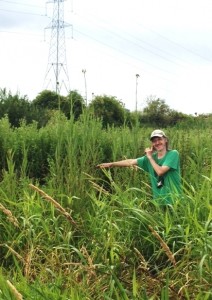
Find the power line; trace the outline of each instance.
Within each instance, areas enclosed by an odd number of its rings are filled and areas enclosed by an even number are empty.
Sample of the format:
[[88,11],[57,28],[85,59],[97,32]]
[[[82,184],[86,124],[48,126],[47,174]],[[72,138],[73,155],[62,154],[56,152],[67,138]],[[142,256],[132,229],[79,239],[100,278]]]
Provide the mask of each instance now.
[[43,7],[36,5],[28,4],[21,2],[17,2],[5,0],[0,0],[0,2],[4,2],[14,4],[26,6],[35,7],[43,8]]
[[[109,49],[109,48],[121,54],[139,62],[141,62],[148,66],[150,66],[155,69],[157,69],[160,71],[167,73],[171,75],[178,75],[163,69],[148,62],[140,59],[116,49],[116,48],[111,46],[96,39],[83,33],[78,30],[74,30],[77,32],[82,35],[87,37],[92,40],[93,40],[99,44],[104,46],[104,48]],[[149,69],[142,68],[142,72],[143,74],[145,73],[152,77],[151,78],[155,77],[156,79],[160,78],[166,82],[166,83],[175,84],[170,78],[170,76],[166,77],[164,77],[160,72],[160,76],[158,77],[158,74],[157,74]],[[129,65],[129,66],[134,68],[139,71],[139,68],[137,62],[133,63],[132,62],[128,62],[126,59],[122,60],[120,55],[116,56],[118,55],[109,54],[107,50],[104,55],[106,55],[120,61],[125,65]],[[166,87],[161,87],[163,90],[170,91],[170,89]],[[74,40],[77,40],[75,37]]]
[[141,59],[141,58],[136,57],[118,49],[116,47],[109,45],[108,44],[97,39],[91,36],[80,31],[75,29],[74,31],[80,33],[80,34],[85,36],[92,40],[93,40],[98,43],[103,45],[116,51],[117,52],[124,54],[124,55],[137,60],[142,62],[152,67],[160,70],[167,73],[173,74],[173,72],[170,72],[155,65],[151,63]]
[[29,32],[31,33],[25,32],[20,32],[12,31],[0,30],[0,33],[5,33],[9,34],[22,35],[35,36],[40,37],[43,35],[33,33]]
[[47,17],[45,16],[47,15],[34,13],[28,12],[20,11],[5,9],[0,9],[0,11],[5,11],[11,13],[23,14],[30,15],[43,16]]
[[[109,32],[109,34],[119,38],[120,42],[125,41],[127,42],[128,46],[123,48],[127,50],[125,51],[118,49],[118,47],[113,47],[108,44],[110,43],[106,43],[99,40],[90,36],[88,37],[95,41],[113,49],[128,56],[129,56],[129,54],[125,52],[130,48],[130,45],[134,45],[150,54],[160,58],[166,61],[182,68],[187,72],[189,72],[191,67],[194,68],[192,64],[187,61],[181,59],[171,53],[169,53],[149,43],[135,37],[135,41],[129,40],[131,39],[126,38],[126,30],[125,33],[125,37],[124,37],[119,34],[118,34],[113,30],[109,30],[103,26],[98,24],[98,28],[101,27],[107,32]],[[136,59],[140,61],[143,61],[145,64],[150,65],[155,68],[164,71],[168,73],[174,74],[172,70],[172,72],[170,72],[159,67],[152,63],[152,61],[150,62],[146,60],[136,57],[133,58]],[[91,19],[83,16],[83,20],[88,19],[86,20],[90,23],[88,24],[92,23],[96,24],[95,19],[93,16]],[[141,45],[140,46],[140,41],[146,45],[150,46],[153,50]],[[167,57],[167,54],[177,59],[179,61],[176,61]],[[162,54],[155,52],[159,50]],[[180,63],[184,61],[187,65]],[[77,15],[81,18],[79,14]],[[164,52],[165,55],[163,55]],[[117,38],[116,41],[117,43]]]
[[[161,38],[167,41],[173,45],[178,47],[204,60],[211,62],[212,60],[211,60],[196,52],[183,45],[172,40],[154,30],[153,30],[148,27],[144,25],[139,22],[140,23],[137,23],[139,27],[142,27],[147,30],[157,35]],[[92,14],[89,14],[87,11],[86,16],[86,17],[79,14],[76,15],[80,17],[82,17],[81,18],[89,20],[89,22],[95,23],[96,19],[96,15]],[[106,31],[111,32],[114,34],[117,34],[113,31],[108,29],[96,22],[97,25],[103,27]],[[107,26],[108,24],[108,20],[104,21],[104,19],[100,18],[100,22],[103,21]],[[148,44],[152,47],[156,49],[159,49],[155,46],[149,44],[149,43],[142,41],[146,44]],[[88,15],[92,16],[88,19]],[[161,50],[159,51],[165,52],[167,52],[163,50]],[[137,41],[141,40],[136,38]],[[173,53],[168,55],[172,55],[173,57]],[[126,30],[124,33],[126,34]],[[122,39],[126,39],[126,40],[128,39],[124,38]],[[180,60],[182,60],[181,57]],[[100,16],[101,18],[101,15]]]
[[156,31],[149,28],[143,25],[139,25],[142,26],[144,28],[145,28],[150,31],[159,36],[163,39],[166,40],[171,43],[175,45],[192,54],[199,57],[204,60],[211,62],[212,62],[212,60],[211,60],[188,48],[179,43],[176,42],[157,32]]

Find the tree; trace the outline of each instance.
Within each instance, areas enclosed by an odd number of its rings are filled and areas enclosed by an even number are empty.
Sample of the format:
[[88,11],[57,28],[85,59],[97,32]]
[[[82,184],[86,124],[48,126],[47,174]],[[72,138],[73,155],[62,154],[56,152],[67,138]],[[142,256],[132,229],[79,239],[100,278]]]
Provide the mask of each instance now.
[[60,103],[61,99],[62,96],[59,96],[56,92],[48,90],[45,90],[38,94],[38,96],[33,100],[33,104],[37,107],[51,109],[57,109],[60,107]]
[[171,112],[171,110],[167,104],[166,105],[165,101],[158,98],[156,99],[153,97],[151,97],[147,99],[147,105],[143,110],[143,118],[148,122],[153,125],[155,125],[159,127],[164,127],[167,125],[169,116]]
[[147,106],[143,109],[143,114],[141,114],[141,118],[144,123],[155,126],[160,127],[174,126],[175,125],[179,122],[186,119],[187,117],[186,115],[180,112],[178,112],[169,108],[169,107],[165,102],[165,101],[158,98],[156,100],[154,97],[150,96],[147,100]]
[[70,118],[70,115],[74,114],[74,119],[77,120],[82,113],[85,108],[85,102],[82,96],[75,90],[71,91],[70,91],[67,97],[67,100],[62,109],[63,109],[63,111],[68,118]]
[[71,114],[73,114],[75,119],[78,119],[80,115],[85,107],[84,100],[82,96],[75,90],[74,91],[70,91],[67,97],[63,96],[60,95],[53,91],[48,90],[44,90],[39,94],[33,102],[33,103],[36,107],[45,108],[51,110],[59,110],[64,113],[65,116],[69,119]]
[[4,117],[6,114],[8,117],[8,119],[11,125],[15,127],[19,127],[21,119],[26,121],[26,123],[30,123],[34,120],[36,120],[37,115],[36,111],[32,109],[31,104],[27,97],[25,96],[20,96],[17,92],[14,96],[10,91],[8,93],[5,89],[1,89],[0,92],[0,118]]
[[96,96],[90,104],[89,109],[93,112],[95,117],[102,119],[102,124],[105,129],[108,125],[121,126],[124,124],[125,118],[125,110],[124,106],[122,102],[116,99],[116,97],[103,95],[104,96]]

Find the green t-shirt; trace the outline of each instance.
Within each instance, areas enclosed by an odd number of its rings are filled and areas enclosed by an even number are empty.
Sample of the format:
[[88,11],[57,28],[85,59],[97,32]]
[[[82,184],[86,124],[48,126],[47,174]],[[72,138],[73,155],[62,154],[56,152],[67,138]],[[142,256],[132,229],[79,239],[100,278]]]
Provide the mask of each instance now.
[[171,169],[161,177],[157,175],[147,157],[145,156],[137,158],[137,163],[140,168],[149,173],[152,189],[153,195],[153,199],[157,200],[158,204],[172,204],[175,199],[182,193],[181,183],[180,170],[180,163],[179,154],[177,150],[168,150],[164,157],[160,158],[157,157],[157,152],[153,153],[153,158],[158,165],[163,166],[167,166]]

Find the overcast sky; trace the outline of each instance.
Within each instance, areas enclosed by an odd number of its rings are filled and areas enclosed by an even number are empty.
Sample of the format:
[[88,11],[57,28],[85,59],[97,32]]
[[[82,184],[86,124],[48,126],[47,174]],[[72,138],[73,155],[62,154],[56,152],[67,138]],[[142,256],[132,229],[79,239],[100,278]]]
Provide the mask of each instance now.
[[[64,4],[65,37],[66,63],[68,77],[61,73],[60,81],[69,79],[70,90],[77,90],[84,98],[87,92],[88,103],[96,95],[104,95],[115,96],[124,103],[127,109],[135,110],[137,101],[137,109],[142,110],[148,98],[159,98],[165,101],[170,108],[187,114],[202,113],[212,113],[212,0],[85,0],[66,0]],[[45,88],[55,89],[55,77],[52,69],[47,75],[52,77],[52,85],[46,86],[45,78],[49,65],[49,55],[51,36],[51,24],[53,13],[54,1],[29,0],[0,1],[0,88],[6,88],[14,93],[18,92],[32,100]],[[66,91],[61,90],[61,94],[67,95]],[[86,70],[85,74],[81,70]]]

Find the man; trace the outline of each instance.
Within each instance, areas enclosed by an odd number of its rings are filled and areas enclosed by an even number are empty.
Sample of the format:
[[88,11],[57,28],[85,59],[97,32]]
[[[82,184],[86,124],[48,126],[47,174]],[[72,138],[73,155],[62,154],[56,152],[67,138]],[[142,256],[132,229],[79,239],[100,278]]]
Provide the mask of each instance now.
[[152,144],[151,147],[145,149],[145,155],[141,157],[134,159],[128,159],[119,161],[104,163],[97,165],[97,167],[102,168],[120,167],[124,167],[137,166],[143,170],[149,173],[152,189],[153,195],[153,199],[157,201],[158,204],[162,205],[173,204],[175,199],[179,198],[182,189],[181,187],[180,164],[179,154],[177,150],[172,150],[168,149],[168,138],[162,130],[157,129],[152,132],[150,138]]

